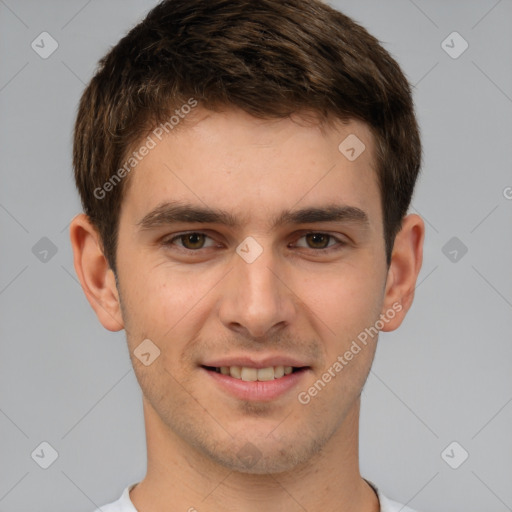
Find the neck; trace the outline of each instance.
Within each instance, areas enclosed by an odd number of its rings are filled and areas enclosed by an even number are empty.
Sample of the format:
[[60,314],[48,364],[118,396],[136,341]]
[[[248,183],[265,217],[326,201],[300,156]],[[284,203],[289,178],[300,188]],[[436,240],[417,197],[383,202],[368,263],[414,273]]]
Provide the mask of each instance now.
[[373,490],[360,476],[358,460],[358,436],[359,400],[355,403],[338,430],[316,455],[305,464],[294,467],[291,471],[272,474],[253,474],[236,472],[218,464],[185,443],[164,425],[149,403],[144,398],[144,410],[147,440],[148,466],[146,477],[130,492],[130,497],[138,512],[153,511],[157,512],[192,511],[222,512],[240,510],[242,503],[244,512],[255,512],[263,510],[270,512],[284,511],[333,512],[379,512],[378,500]]

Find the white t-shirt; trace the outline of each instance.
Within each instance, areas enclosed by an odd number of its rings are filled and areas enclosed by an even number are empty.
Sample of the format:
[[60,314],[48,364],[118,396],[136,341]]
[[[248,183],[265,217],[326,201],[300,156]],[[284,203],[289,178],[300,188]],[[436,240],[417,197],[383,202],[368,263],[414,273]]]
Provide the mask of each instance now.
[[[138,483],[134,483],[125,488],[119,500],[103,506],[93,512],[138,512],[134,506],[130,499],[129,492]],[[378,489],[374,484],[366,480],[375,490],[377,493],[380,504],[380,512],[416,512],[416,511],[399,503],[386,498]]]

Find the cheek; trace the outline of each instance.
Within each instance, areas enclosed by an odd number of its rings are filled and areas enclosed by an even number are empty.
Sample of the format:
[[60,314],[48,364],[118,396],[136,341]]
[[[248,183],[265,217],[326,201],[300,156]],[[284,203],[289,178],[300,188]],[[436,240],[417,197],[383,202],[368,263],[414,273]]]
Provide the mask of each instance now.
[[[324,365],[318,369],[310,388],[305,391],[310,397],[317,393],[323,397],[317,404],[337,404],[338,409],[342,411],[346,403],[347,397],[352,397],[359,393],[367,377],[375,352],[377,336],[370,330],[379,317],[383,294],[382,276],[371,272],[370,268],[346,267],[336,273],[332,273],[329,278],[315,279],[300,291],[302,297],[308,297],[305,302],[314,313],[309,315],[323,345],[324,353]],[[325,392],[322,384],[315,384],[319,380],[325,383]],[[318,286],[310,286],[314,282]]]
[[200,324],[200,319],[204,312],[207,298],[217,280],[214,275],[203,271],[197,267],[184,270],[170,264],[161,264],[144,272],[142,264],[136,270],[135,266],[126,272],[130,279],[130,288],[126,302],[126,309],[132,323],[132,327],[141,334],[168,348],[178,346],[177,340],[191,338],[194,334],[188,330],[197,328]]
[[378,317],[383,297],[382,289],[383,277],[372,271],[369,265],[341,265],[336,269],[323,273],[319,273],[314,277],[309,276],[306,280],[297,280],[297,294],[300,298],[313,312],[325,331],[340,340],[344,340],[348,337],[355,336],[366,327],[373,324]]

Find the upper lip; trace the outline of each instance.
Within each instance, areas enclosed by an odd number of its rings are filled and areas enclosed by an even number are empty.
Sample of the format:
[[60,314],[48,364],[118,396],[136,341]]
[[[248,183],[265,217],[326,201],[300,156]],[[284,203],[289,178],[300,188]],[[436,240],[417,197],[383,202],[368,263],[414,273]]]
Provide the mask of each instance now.
[[285,355],[260,356],[260,357],[245,355],[235,357],[231,356],[222,358],[209,360],[201,364],[202,366],[215,367],[229,367],[234,366],[255,368],[257,369],[280,366],[289,366],[298,368],[303,367],[308,367],[309,365],[298,359]]

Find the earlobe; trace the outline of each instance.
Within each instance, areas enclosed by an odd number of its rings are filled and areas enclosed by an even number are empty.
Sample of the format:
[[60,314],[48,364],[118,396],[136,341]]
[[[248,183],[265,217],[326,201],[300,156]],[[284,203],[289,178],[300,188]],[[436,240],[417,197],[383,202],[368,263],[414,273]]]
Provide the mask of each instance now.
[[74,267],[84,292],[102,325],[110,331],[118,331],[124,328],[117,287],[114,274],[110,268],[102,250],[101,243],[98,232],[85,214],[79,214],[72,221],[70,227],[70,238],[74,256]]
[[387,278],[382,314],[389,319],[382,331],[392,331],[399,327],[412,304],[418,275],[422,265],[425,228],[423,220],[418,215],[412,214],[404,218],[400,232],[396,236]]

